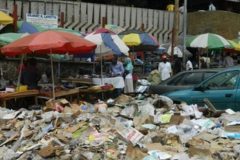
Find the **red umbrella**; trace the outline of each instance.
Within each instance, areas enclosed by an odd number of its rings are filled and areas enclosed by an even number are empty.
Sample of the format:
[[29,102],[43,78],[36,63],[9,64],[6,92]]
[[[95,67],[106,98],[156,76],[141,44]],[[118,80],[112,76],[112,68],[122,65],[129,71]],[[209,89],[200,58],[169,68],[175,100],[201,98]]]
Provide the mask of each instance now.
[[96,45],[91,42],[70,33],[55,31],[46,31],[44,32],[40,32],[33,34],[30,35],[20,39],[13,42],[8,45],[4,46],[1,50],[5,55],[12,56],[24,54],[36,53],[45,54],[53,53],[62,54],[68,53],[73,54],[85,53],[89,53],[96,48]]
[[[54,53],[59,54],[63,54],[67,53],[72,54],[89,53],[96,48],[96,45],[91,42],[70,33],[55,31],[47,31],[43,32],[38,32],[22,38],[11,43],[3,47],[1,50],[2,53],[8,56],[13,56],[27,54],[35,53],[40,54],[49,54]],[[52,56],[51,58],[52,73],[53,89],[53,97],[55,100],[54,80]],[[20,78],[19,76],[19,80],[20,82]]]

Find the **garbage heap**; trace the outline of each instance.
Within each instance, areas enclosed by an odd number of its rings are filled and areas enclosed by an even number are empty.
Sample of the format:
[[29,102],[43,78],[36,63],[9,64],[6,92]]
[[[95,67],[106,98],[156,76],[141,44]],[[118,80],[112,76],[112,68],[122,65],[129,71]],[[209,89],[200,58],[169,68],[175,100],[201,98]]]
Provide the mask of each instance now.
[[[115,159],[126,160],[169,160],[222,159],[240,159],[240,113],[229,109],[222,113],[218,114],[212,112],[205,108],[201,112],[197,105],[177,104],[173,104],[172,100],[167,97],[161,96],[155,96],[143,98],[135,98],[124,95],[122,95],[116,99],[94,104],[83,102],[71,104],[64,99],[53,101],[48,101],[42,110],[32,110],[20,109],[16,111],[3,108],[0,108],[0,159],[7,160],[17,159],[22,160],[30,159],[37,160],[47,159],[76,160],[111,160]],[[214,115],[218,117],[210,117]]]

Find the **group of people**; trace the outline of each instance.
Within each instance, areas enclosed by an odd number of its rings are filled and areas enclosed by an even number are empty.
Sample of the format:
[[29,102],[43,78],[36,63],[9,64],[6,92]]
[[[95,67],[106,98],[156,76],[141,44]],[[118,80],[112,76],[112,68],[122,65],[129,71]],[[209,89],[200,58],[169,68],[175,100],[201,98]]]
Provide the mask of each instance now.
[[[153,84],[157,84],[169,78],[174,74],[178,73],[179,72],[184,68],[187,70],[193,70],[193,65],[189,58],[187,60],[185,66],[186,67],[182,67],[182,61],[177,57],[174,58],[174,61],[172,65],[169,61],[168,56],[164,53],[161,57],[161,62],[159,62],[158,67],[150,73],[150,77],[149,81],[153,81]],[[124,90],[125,93],[130,93],[134,92],[133,81],[133,72],[134,66],[133,66],[131,58],[127,57],[122,61],[124,62],[119,61],[118,57],[114,56],[110,65],[110,74],[112,77],[121,76],[124,78],[125,85]],[[31,89],[36,89],[38,86],[38,81],[42,78],[38,71],[36,67],[36,60],[32,58],[28,59],[24,65],[20,67],[21,71],[21,84],[26,85]],[[226,67],[230,67],[234,65],[233,58],[227,53],[223,61],[224,66]],[[117,95],[119,95],[123,92],[123,88],[121,89],[117,89]],[[172,70],[172,66],[173,64],[173,69]]]
[[[182,67],[182,63],[179,59],[178,57],[174,57],[173,67],[173,71],[172,68],[172,66],[170,62],[169,62],[166,54],[165,54],[161,56],[161,61],[158,66],[158,71],[160,75],[160,81],[163,81],[171,77],[172,75],[177,73],[181,71]],[[234,66],[234,62],[233,58],[232,58],[230,53],[226,53],[225,58],[224,56],[223,63],[222,61],[224,67],[230,67]],[[210,68],[210,58],[208,57],[201,57],[199,67],[202,68]],[[185,66],[186,71],[193,70],[194,67],[193,64],[189,58],[188,57]],[[156,74],[156,71],[151,72],[155,74]]]
[[[182,67],[182,62],[178,59],[180,58],[175,57],[174,66],[173,65],[174,69],[175,70],[172,70],[172,66],[170,62],[168,60],[167,55],[163,54],[161,58],[162,60],[159,64],[158,66],[158,70],[160,74],[161,80],[162,81],[163,81],[171,77],[172,75],[177,73],[180,72]],[[185,65],[186,70],[193,70],[193,65],[189,58],[186,63],[186,67]]]
[[[126,57],[123,63],[120,61],[119,61],[117,56],[114,56],[112,60],[112,62],[110,66],[110,73],[112,77],[121,76],[124,78],[125,82],[125,86],[124,91],[125,93],[134,92],[133,85],[133,81],[132,77],[133,69],[134,68],[131,59],[128,57]],[[36,64],[36,59],[32,58],[31,58],[26,61],[25,61],[23,65],[19,67],[18,71],[20,72],[21,69],[21,79],[20,81],[22,85],[27,85],[29,89],[37,89],[39,80],[43,79],[43,75],[41,78],[41,75],[38,70]],[[119,95],[122,91],[122,89],[119,89]]]
[[[121,61],[119,61],[117,56],[114,56],[112,60],[112,62],[110,66],[110,73],[112,77],[121,76],[123,77],[125,81],[125,85],[124,92],[126,93],[130,93],[134,92],[133,85],[133,77],[132,79],[133,67],[134,69],[131,59],[132,58],[126,57],[123,64]],[[122,90],[123,89],[117,89],[117,95],[121,94]]]

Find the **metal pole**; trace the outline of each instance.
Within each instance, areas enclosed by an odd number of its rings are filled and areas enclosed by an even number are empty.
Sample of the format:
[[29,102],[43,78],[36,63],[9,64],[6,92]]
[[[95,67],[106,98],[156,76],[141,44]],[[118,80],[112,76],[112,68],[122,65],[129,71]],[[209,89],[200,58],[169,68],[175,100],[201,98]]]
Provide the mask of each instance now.
[[21,60],[19,70],[20,68],[19,72],[17,84],[17,90],[19,91],[20,84],[22,72],[23,66],[24,53],[21,57]]
[[183,19],[184,23],[183,21],[183,64],[187,63],[186,62],[186,43],[187,29],[187,0],[184,0],[184,6]]
[[172,43],[171,58],[171,62],[173,62],[174,58],[174,49],[177,45],[178,36],[179,22],[179,0],[175,0],[174,11],[174,20],[173,24],[172,39]]
[[100,44],[100,49],[101,63],[101,85],[103,85],[103,61],[102,48]]
[[55,99],[55,88],[54,75],[54,71],[53,66],[54,68],[53,64],[52,51],[52,49],[50,53],[51,63],[51,69],[52,83],[52,97],[54,101]]

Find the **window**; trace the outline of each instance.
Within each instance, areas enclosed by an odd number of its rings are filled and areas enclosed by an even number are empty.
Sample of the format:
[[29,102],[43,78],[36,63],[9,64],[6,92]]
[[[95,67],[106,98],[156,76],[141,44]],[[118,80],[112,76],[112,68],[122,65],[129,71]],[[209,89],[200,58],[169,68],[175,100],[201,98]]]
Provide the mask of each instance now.
[[206,72],[205,74],[204,72],[204,76],[203,80],[205,80],[217,72]]
[[187,86],[185,85],[192,85],[199,84],[202,80],[203,73],[199,72],[187,72],[189,73],[182,74],[176,77],[167,84],[170,85],[179,85],[179,86],[183,85]]
[[202,80],[203,73],[197,72],[193,73],[191,73],[182,78],[181,81],[178,82],[179,85],[192,85],[199,84]]
[[185,74],[181,74],[175,77],[170,81],[166,84],[170,85],[177,85],[177,81],[178,83],[182,78],[188,74],[189,73],[183,73]]
[[236,84],[239,73],[239,71],[228,71],[230,72],[226,72],[218,75],[208,80],[204,85],[204,87],[210,89],[215,89],[213,90],[218,89],[220,90],[225,89],[234,89],[234,88]]

